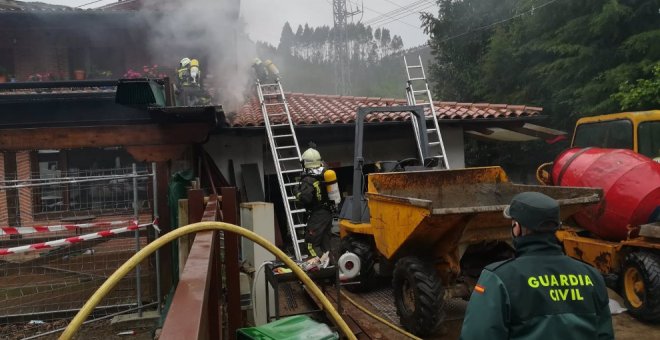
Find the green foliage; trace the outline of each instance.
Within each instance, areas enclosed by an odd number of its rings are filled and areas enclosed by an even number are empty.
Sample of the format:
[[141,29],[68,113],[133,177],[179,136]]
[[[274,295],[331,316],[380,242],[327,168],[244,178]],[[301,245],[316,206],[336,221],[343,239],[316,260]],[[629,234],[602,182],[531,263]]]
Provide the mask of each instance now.
[[660,62],[653,67],[651,77],[647,79],[637,79],[633,84],[627,81],[621,84],[618,92],[612,95],[612,98],[618,102],[622,110],[646,110],[660,107]]
[[[435,94],[444,100],[476,102],[480,101],[541,106],[550,118],[544,125],[570,132],[576,119],[582,116],[616,112],[624,105],[632,109],[658,105],[656,77],[649,78],[649,68],[660,60],[660,0],[504,0],[500,1],[478,0],[436,0],[440,7],[438,15],[425,14],[423,18],[424,28],[429,35],[434,59],[431,78],[441,80],[434,85]],[[533,152],[527,157],[515,157],[514,162],[532,164],[554,157],[547,152]],[[498,157],[508,154],[520,155],[520,145],[490,145],[498,148]],[[474,153],[468,154],[468,162],[483,165],[493,153]]]

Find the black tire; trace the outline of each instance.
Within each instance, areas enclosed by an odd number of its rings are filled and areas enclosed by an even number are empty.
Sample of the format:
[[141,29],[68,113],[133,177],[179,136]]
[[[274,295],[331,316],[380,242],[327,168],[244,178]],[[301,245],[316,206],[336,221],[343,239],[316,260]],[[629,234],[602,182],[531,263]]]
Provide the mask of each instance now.
[[621,295],[630,314],[634,317],[641,320],[651,322],[660,322],[660,255],[647,251],[638,251],[627,255],[624,263],[620,286],[621,288]]
[[347,251],[356,254],[360,259],[361,266],[359,275],[353,280],[355,282],[345,286],[346,289],[352,292],[367,292],[374,289],[378,285],[377,275],[374,266],[376,259],[375,247],[372,240],[371,240],[366,237],[360,237],[353,235],[345,236],[341,241],[341,255]]
[[436,332],[444,318],[443,304],[444,289],[434,267],[430,263],[413,256],[401,258],[396,264],[393,276],[393,283],[395,302],[401,325],[407,330],[418,336],[427,336]]

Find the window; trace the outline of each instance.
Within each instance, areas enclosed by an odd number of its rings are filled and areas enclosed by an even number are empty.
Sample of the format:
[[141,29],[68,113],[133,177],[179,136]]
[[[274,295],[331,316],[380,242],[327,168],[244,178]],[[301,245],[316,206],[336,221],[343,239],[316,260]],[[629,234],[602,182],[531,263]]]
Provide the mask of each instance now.
[[[35,214],[55,214],[59,215],[78,214],[85,211],[91,214],[100,214],[133,213],[133,183],[130,177],[134,160],[126,150],[121,148],[106,148],[102,149],[40,150],[35,153],[32,178],[50,179],[33,188],[33,210]],[[138,184],[138,199],[142,202],[148,202],[148,183],[141,179]],[[144,171],[146,165],[138,163],[138,171]],[[64,182],[59,178],[67,178]],[[90,176],[97,179],[90,180]]]
[[582,124],[577,127],[573,144],[574,147],[599,147],[604,148],[633,149],[633,133],[632,122],[625,119],[617,120],[599,122]]
[[650,121],[639,124],[638,131],[638,143],[639,153],[651,158],[656,158],[660,157],[660,121],[651,122]]

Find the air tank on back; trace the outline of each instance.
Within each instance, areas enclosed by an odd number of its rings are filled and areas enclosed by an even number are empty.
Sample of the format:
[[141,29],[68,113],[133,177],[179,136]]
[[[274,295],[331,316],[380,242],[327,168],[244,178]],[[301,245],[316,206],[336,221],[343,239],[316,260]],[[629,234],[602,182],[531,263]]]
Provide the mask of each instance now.
[[565,151],[555,159],[552,174],[553,184],[560,186],[591,187],[602,188],[604,193],[603,200],[597,205],[591,206],[574,216],[579,226],[605,239],[616,241],[626,239],[631,226],[637,226],[650,222],[650,218],[660,206],[660,163],[638,154],[630,150],[618,149],[584,148],[573,148]]

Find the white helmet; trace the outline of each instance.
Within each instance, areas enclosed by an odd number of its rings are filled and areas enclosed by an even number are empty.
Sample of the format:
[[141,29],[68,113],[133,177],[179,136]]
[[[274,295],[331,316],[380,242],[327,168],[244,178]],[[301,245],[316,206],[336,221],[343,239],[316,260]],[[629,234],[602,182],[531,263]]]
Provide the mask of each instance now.
[[312,148],[308,148],[302,155],[301,158],[302,156],[303,165],[305,169],[311,169],[318,168],[322,166],[322,159],[320,154],[316,149]]
[[186,57],[186,58],[181,59],[180,63],[180,67],[184,67],[188,66],[191,62],[191,60],[190,59]]

